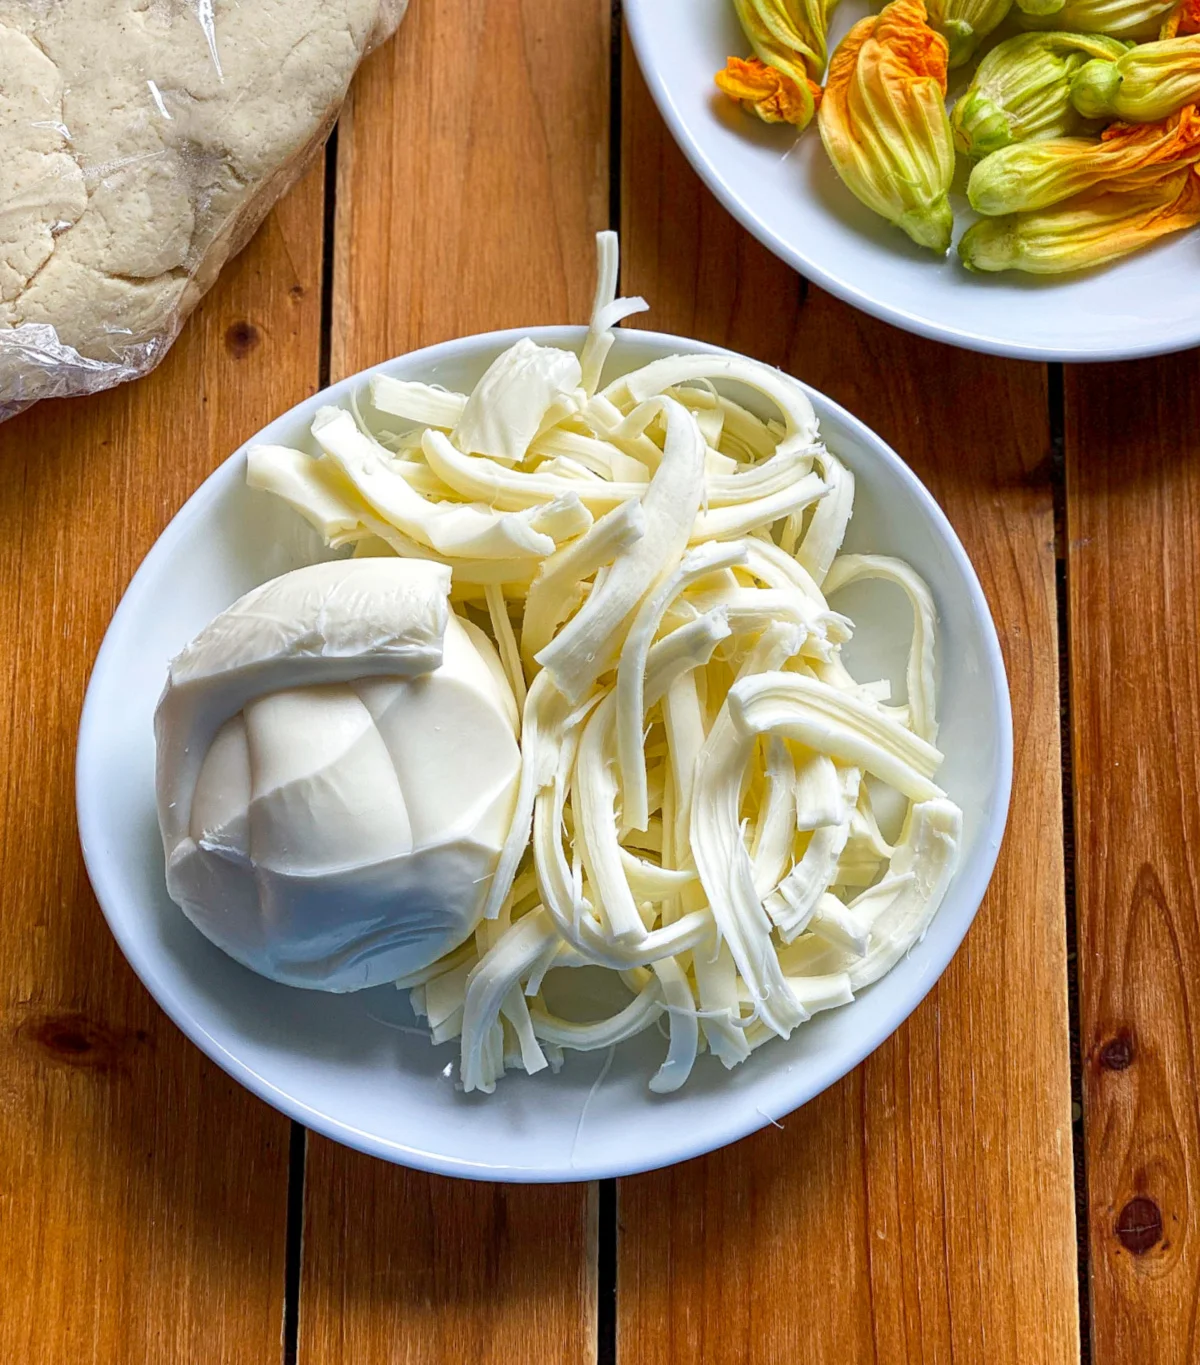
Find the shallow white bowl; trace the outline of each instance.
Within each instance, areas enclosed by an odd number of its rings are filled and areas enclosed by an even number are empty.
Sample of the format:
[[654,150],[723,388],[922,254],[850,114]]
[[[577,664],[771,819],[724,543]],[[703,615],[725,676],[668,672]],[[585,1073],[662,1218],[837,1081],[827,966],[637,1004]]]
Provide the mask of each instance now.
[[[1200,344],[1200,232],[1183,232],[1107,268],[1052,279],[1019,274],[975,275],[962,268],[955,250],[941,262],[860,204],[837,179],[814,126],[798,137],[790,127],[769,127],[738,109],[716,89],[712,78],[729,56],[749,53],[730,0],[626,0],[624,10],[633,46],[653,97],[686,157],[726,208],[773,252],[811,280],[852,305],[913,332],[975,350],[1036,360],[1093,361],[1162,354]],[[835,13],[829,52],[853,23],[872,10],[861,0],[846,0]],[[972,217],[963,195],[952,196],[959,224],[955,240]]]
[[[84,856],[99,902],[126,957],[166,1013],[217,1063],[274,1106],[327,1136],[386,1159],[445,1174],[503,1180],[552,1181],[609,1177],[668,1164],[726,1144],[799,1106],[851,1069],[901,1023],[932,986],[965,935],[991,876],[1007,812],[1011,772],[1011,718],[1002,658],[983,594],[958,539],[930,496],[890,448],[836,405],[812,392],[825,440],[856,472],[858,492],[848,546],[902,555],[927,578],[941,614],[942,742],[948,757],[939,779],[965,812],[962,865],[927,936],[892,973],[845,1009],[822,1013],[788,1040],[770,1043],[732,1073],[702,1056],[688,1085],[675,1096],[653,1096],[645,1087],[666,1046],[655,1029],[608,1054],[570,1054],[560,1075],[508,1075],[490,1098],[454,1090],[457,1044],[433,1048],[408,1011],[407,996],[389,986],[343,997],[293,989],[259,978],[210,945],[167,897],[154,802],[153,713],[169,659],[210,619],[253,585],[326,554],[315,535],[284,504],[244,486],[244,453],[239,450],[210,477],[169,525],[134,577],[100,649],[84,705],[77,760],[78,817]],[[421,351],[378,366],[380,372],[468,390],[498,352],[526,333],[543,343],[579,347],[583,328],[552,328],[474,336]],[[852,663],[862,677],[902,676],[910,616],[904,600],[883,586],[837,599],[861,623]],[[671,353],[712,350],[693,341],[633,330],[619,332],[607,376]],[[360,374],[304,401],[254,439],[308,447],[308,425],[318,405],[344,399],[366,382]]]

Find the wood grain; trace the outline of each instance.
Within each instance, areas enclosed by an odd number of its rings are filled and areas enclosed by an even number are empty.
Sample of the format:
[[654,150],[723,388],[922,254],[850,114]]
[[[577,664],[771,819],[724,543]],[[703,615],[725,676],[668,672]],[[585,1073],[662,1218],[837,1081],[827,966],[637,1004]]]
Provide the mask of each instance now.
[[0,428],[0,631],[5,642],[0,705],[0,1113],[0,1360],[36,1365],[220,1361],[225,1365],[278,1360],[282,1318],[288,1123],[211,1065],[163,1016],[123,960],[90,892],[76,841],[73,790],[75,732],[86,680],[108,619],[139,560],[197,483],[249,434],[315,388],[319,346],[321,175],[319,167],[271,214],[255,242],[227,271],[158,372],[99,397],[43,404]]
[[1200,1223],[1193,1203],[1200,1178],[1200,1041],[1195,1022],[1200,1006],[1200,903],[1194,850],[1200,835],[1200,573],[1195,540],[1200,518],[1200,350],[1152,362],[1067,370],[1069,586],[1079,953],[1094,1363],[1191,1364],[1200,1358]]
[[972,556],[997,620],[1018,720],[1012,817],[996,877],[974,927],[944,978],[907,1024],[857,1071],[776,1128],[682,1168],[620,1182],[619,1357],[648,1365],[783,1360],[1066,1365],[1079,1359],[1071,1148],[1053,526],[1045,381],[1042,369],[983,358],[905,336],[804,285],[737,227],[698,182],[662,127],[627,51],[623,71],[623,288],[652,302],[646,325],[718,342],[787,368],[846,405],[894,444],[940,500]]
[[368,61],[358,77],[340,123],[332,358],[334,375],[343,375],[420,346],[496,328],[587,321],[594,276],[594,232],[608,225],[608,101],[609,5],[603,0],[573,0],[569,23],[558,0],[525,0],[485,5],[465,0],[418,0],[394,41]]
[[[415,4],[396,41],[364,66],[340,126],[332,340],[333,378],[427,343],[493,328],[586,320],[592,287],[595,231],[607,225],[608,0],[580,2],[566,23],[559,0],[483,5],[460,0]],[[299,1353],[301,1365],[458,1362],[593,1361],[596,1353],[595,1231],[589,1211],[595,1194],[582,1185],[553,1188],[468,1185],[383,1165],[313,1137],[307,1167]]]

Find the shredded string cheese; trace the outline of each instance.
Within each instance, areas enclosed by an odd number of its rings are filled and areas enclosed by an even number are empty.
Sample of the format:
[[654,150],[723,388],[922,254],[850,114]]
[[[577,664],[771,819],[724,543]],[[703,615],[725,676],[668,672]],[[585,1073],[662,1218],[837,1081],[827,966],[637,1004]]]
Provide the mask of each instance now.
[[[729,1067],[885,974],[919,940],[947,890],[961,836],[961,814],[936,784],[935,605],[919,575],[897,559],[839,553],[853,509],[854,476],[823,444],[806,390],[782,372],[727,354],[668,356],[600,386],[615,324],[646,304],[617,298],[617,239],[602,232],[596,302],[580,356],[522,340],[497,357],[470,395],[377,375],[346,410],[323,407],[313,422],[314,454],[265,445],[248,451],[248,481],[286,500],[332,543],[446,563],[466,626],[491,634],[521,717],[522,772],[514,816],[475,936],[430,967],[401,981],[436,1042],[460,1039],[462,1088],[490,1092],[507,1069],[558,1069],[564,1051],[608,1049],[658,1023],[668,1050],[649,1088],[675,1091],[707,1050]],[[860,579],[885,579],[907,594],[913,620],[905,703],[891,705],[888,685],[854,680],[840,654],[854,627],[826,598]],[[545,997],[546,978],[588,965],[619,975],[627,1000],[608,1017],[584,1022],[555,1015]],[[907,811],[894,848],[879,831],[871,785],[891,787]]]

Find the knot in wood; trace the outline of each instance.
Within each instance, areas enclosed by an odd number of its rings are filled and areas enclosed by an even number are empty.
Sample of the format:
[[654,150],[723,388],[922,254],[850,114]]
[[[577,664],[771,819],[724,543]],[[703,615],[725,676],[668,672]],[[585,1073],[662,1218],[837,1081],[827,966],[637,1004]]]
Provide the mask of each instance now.
[[1162,1214],[1157,1204],[1149,1197],[1137,1196],[1127,1202],[1118,1215],[1115,1228],[1116,1234],[1122,1245],[1134,1255],[1145,1254],[1161,1240],[1163,1229]]
[[133,1048],[147,1040],[146,1031],[120,1032],[77,1012],[63,1012],[38,1015],[23,1022],[17,1030],[18,1037],[32,1044],[55,1061],[75,1067],[93,1070],[107,1070],[116,1066]]
[[1099,1054],[1099,1062],[1105,1070],[1120,1071],[1127,1069],[1133,1062],[1135,1054],[1133,1038],[1128,1030],[1122,1030],[1102,1045]]
[[225,333],[225,346],[230,355],[237,359],[244,358],[260,344],[261,334],[258,328],[249,321],[240,320],[230,324]]

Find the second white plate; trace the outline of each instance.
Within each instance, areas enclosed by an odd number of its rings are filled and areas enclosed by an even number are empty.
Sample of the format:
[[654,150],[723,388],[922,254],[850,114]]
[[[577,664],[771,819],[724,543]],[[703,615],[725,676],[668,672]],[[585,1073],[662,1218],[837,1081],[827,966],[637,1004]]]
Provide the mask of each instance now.
[[[648,86],[671,131],[693,166],[728,210],[778,256],[814,282],[849,303],[909,331],[979,351],[1037,360],[1096,361],[1162,354],[1200,344],[1200,231],[1184,232],[1107,268],[1054,278],[969,274],[953,252],[941,262],[861,205],[837,179],[814,126],[799,136],[788,126],[767,126],[741,111],[717,91],[712,78],[730,56],[749,52],[730,0],[624,0],[631,39]],[[860,0],[845,0],[836,13],[830,52],[851,24],[870,11]],[[959,236],[970,216],[962,196],[955,199]]]

